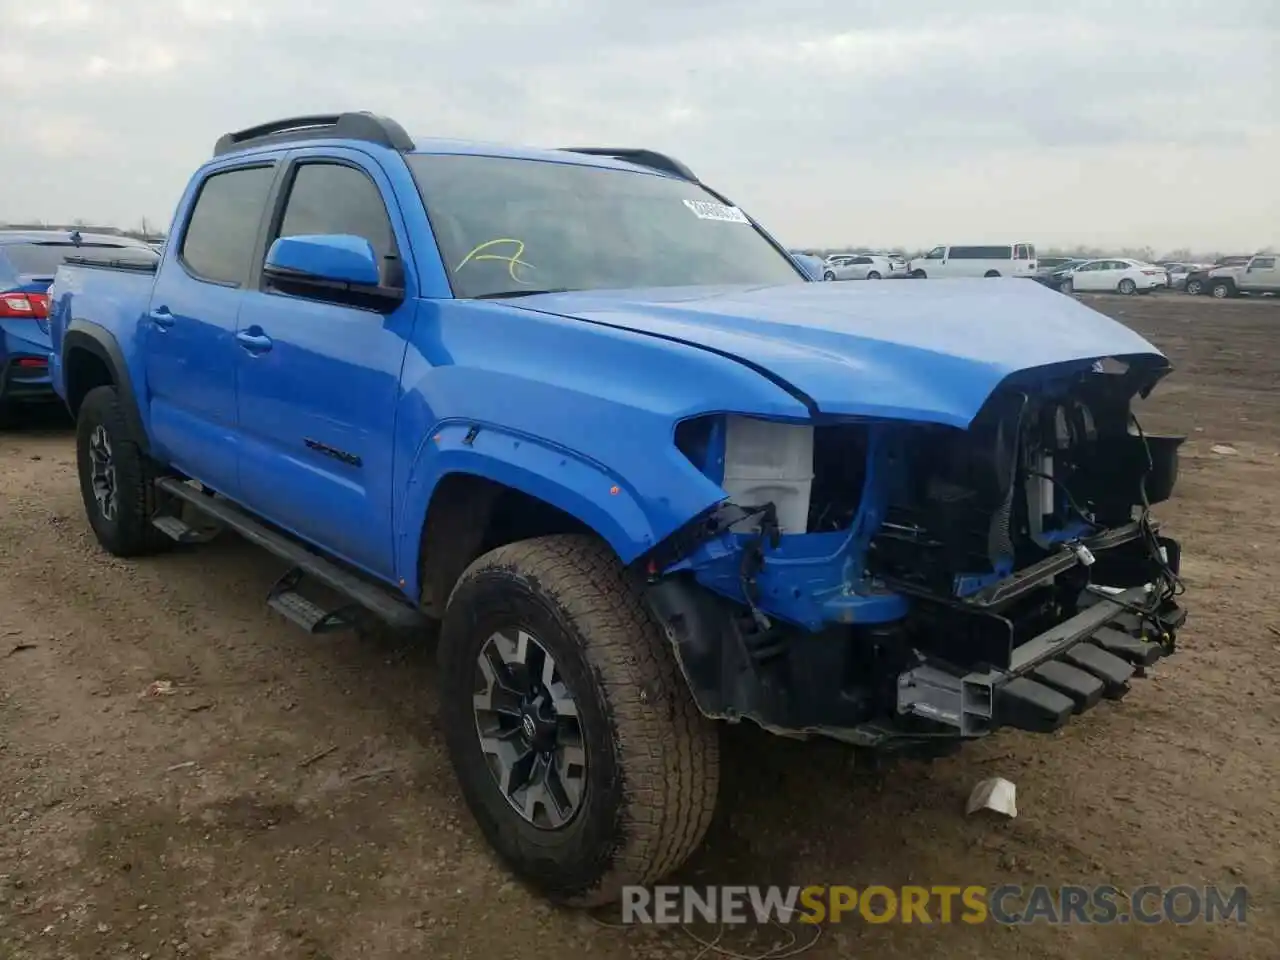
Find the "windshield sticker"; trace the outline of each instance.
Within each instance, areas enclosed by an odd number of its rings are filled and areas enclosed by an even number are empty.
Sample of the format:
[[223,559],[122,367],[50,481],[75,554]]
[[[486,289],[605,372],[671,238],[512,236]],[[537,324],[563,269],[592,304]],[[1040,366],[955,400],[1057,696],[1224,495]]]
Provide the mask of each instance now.
[[749,224],[749,220],[739,208],[708,201],[690,200],[686,199],[682,201],[699,219]]

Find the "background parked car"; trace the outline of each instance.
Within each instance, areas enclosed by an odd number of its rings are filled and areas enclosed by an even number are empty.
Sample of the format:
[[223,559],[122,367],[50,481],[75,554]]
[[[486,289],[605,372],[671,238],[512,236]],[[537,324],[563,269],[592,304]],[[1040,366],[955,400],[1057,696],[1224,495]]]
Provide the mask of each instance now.
[[1190,271],[1183,283],[1183,288],[1187,294],[1196,295],[1208,293],[1210,288],[1210,275],[1213,271],[1225,268],[1237,267],[1246,265],[1251,258],[1247,255],[1234,255],[1220,258],[1217,262],[1210,266],[1200,266]]
[[62,231],[0,231],[0,416],[19,404],[50,402],[56,400],[49,377],[48,356],[51,349],[47,321],[49,303],[47,292],[59,265],[71,254],[115,248],[139,252],[154,260],[157,256],[143,243],[123,237]]
[[1054,257],[1037,257],[1037,271],[1049,270],[1058,268],[1070,262],[1087,262],[1083,259],[1079,258],[1052,256]]
[[799,264],[811,280],[820,281],[831,278],[824,276],[825,262],[816,255],[790,251],[792,256]]
[[1062,290],[1076,268],[1091,261],[1080,258],[1076,259],[1049,258],[1058,262],[1056,266],[1038,268],[1033,277],[1036,281],[1057,290]]
[[1037,264],[1034,244],[1026,242],[996,245],[940,246],[934,248],[925,256],[912,259],[908,265],[910,276],[918,278],[990,277],[1013,276],[1025,277],[1033,275]]
[[1199,265],[1179,262],[1165,262],[1158,265],[1163,267],[1168,275],[1170,289],[1181,290],[1185,288],[1188,276]]
[[1266,253],[1254,256],[1244,265],[1217,268],[1210,273],[1209,289],[1212,296],[1221,299],[1242,294],[1280,294],[1280,271],[1277,267],[1277,258],[1275,254]]
[[888,278],[896,272],[893,262],[888,256],[876,255],[850,255],[829,259],[825,268],[826,279],[845,280],[875,280]]
[[1062,285],[1063,292],[1117,292],[1128,295],[1152,290],[1167,286],[1168,280],[1166,272],[1158,266],[1131,259],[1110,258],[1091,260],[1076,267]]

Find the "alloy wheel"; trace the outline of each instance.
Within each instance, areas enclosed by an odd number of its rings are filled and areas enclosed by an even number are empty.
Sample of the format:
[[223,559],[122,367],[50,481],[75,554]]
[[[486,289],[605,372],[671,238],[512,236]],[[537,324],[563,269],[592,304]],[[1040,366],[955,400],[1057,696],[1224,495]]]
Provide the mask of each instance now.
[[110,437],[105,427],[97,424],[90,435],[89,450],[91,465],[91,481],[94,498],[103,519],[113,522],[116,517],[118,484],[114,456]]
[[582,804],[586,783],[586,750],[576,702],[548,650],[526,630],[513,629],[496,632],[484,642],[476,662],[473,706],[479,743],[500,792],[523,819],[541,829],[556,830],[570,823]]

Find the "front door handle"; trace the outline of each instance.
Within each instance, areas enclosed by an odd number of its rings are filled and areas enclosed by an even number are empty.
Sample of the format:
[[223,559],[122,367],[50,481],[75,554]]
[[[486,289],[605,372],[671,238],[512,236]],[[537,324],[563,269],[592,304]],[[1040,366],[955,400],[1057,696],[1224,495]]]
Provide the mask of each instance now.
[[273,341],[264,334],[255,334],[244,331],[236,333],[236,340],[249,352],[257,354],[269,351],[272,347]]
[[155,326],[164,329],[171,328],[175,322],[175,317],[166,307],[161,307],[153,310],[149,314],[149,318]]

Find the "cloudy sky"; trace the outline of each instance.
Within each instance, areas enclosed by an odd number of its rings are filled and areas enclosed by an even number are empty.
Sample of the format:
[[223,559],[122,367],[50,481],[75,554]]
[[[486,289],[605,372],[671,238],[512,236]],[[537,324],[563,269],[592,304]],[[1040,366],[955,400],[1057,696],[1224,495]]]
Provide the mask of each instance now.
[[676,155],[793,246],[858,243],[904,246],[1029,239],[1043,246],[1078,243],[1248,251],[1280,240],[1280,0],[1077,0],[1063,4],[999,0],[196,0],[0,0],[0,98],[6,127],[0,152],[0,221],[81,219],[131,226],[146,218],[166,225],[185,182],[221,133],[284,115],[363,108],[394,116],[412,133],[556,145],[643,145]]

